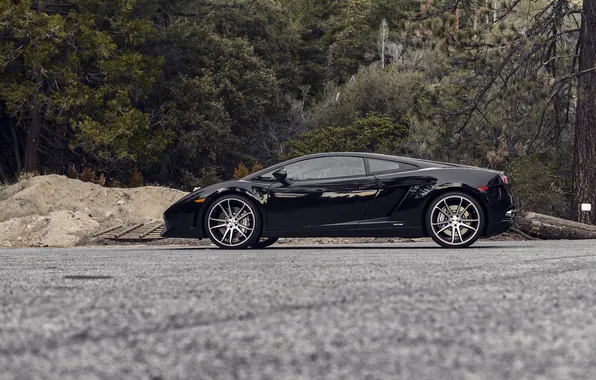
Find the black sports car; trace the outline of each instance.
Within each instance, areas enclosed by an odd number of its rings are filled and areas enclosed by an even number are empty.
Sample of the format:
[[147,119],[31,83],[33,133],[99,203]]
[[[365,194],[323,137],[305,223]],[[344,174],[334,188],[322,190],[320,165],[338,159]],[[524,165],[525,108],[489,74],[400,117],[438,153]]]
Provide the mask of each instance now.
[[467,247],[481,237],[488,237],[507,231],[514,220],[515,206],[508,179],[502,172],[466,166],[386,155],[361,153],[325,153],[299,157],[267,168],[239,180],[224,182],[194,191],[171,206],[164,214],[165,225],[162,237],[209,238],[218,246],[224,248],[261,248],[272,244],[280,237],[430,237],[442,247]]

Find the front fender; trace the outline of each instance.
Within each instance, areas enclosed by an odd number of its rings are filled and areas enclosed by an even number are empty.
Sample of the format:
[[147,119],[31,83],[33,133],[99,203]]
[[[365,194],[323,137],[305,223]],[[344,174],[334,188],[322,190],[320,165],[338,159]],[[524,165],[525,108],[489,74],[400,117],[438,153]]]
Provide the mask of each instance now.
[[204,219],[206,210],[218,199],[224,196],[234,194],[242,195],[252,201],[255,205],[263,223],[263,227],[267,226],[267,215],[266,211],[267,195],[267,187],[257,185],[245,186],[233,186],[222,186],[213,191],[208,195],[201,194],[196,198],[193,199],[193,203],[197,199],[205,198],[205,200],[195,214],[194,222],[193,224],[196,228],[200,229],[205,236],[206,232],[202,222]]

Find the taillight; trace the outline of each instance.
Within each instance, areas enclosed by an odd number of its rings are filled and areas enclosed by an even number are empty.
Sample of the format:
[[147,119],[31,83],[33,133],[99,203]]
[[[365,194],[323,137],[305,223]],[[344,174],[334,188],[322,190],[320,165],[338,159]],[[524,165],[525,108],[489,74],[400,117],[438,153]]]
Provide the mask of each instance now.
[[509,185],[510,183],[508,176],[507,176],[504,174],[500,174],[500,177],[503,183],[504,184]]

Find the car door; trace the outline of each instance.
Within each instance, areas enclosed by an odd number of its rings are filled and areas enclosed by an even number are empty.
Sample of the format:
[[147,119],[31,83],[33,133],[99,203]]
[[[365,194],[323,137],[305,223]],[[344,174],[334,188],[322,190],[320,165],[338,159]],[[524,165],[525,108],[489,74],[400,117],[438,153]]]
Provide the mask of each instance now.
[[409,218],[394,218],[404,206],[405,201],[411,189],[415,186],[419,186],[426,182],[426,178],[419,175],[417,166],[397,161],[379,159],[367,158],[366,162],[369,172],[376,177],[378,194],[367,211],[358,227],[360,229],[386,229],[406,227],[410,227]]
[[289,164],[285,167],[290,184],[275,183],[270,186],[267,203],[268,231],[300,231],[309,230],[313,231],[347,229],[355,228],[376,196],[378,190],[374,176],[367,175],[362,157],[340,156],[328,156],[308,159]]

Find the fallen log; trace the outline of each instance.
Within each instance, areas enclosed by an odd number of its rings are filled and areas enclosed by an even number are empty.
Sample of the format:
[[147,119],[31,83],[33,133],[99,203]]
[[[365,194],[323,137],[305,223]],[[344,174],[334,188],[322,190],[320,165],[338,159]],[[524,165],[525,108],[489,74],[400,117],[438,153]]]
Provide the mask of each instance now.
[[587,239],[596,239],[596,226],[590,225],[536,213],[530,212],[516,218],[516,228],[530,236],[542,239],[566,239],[570,240]]

